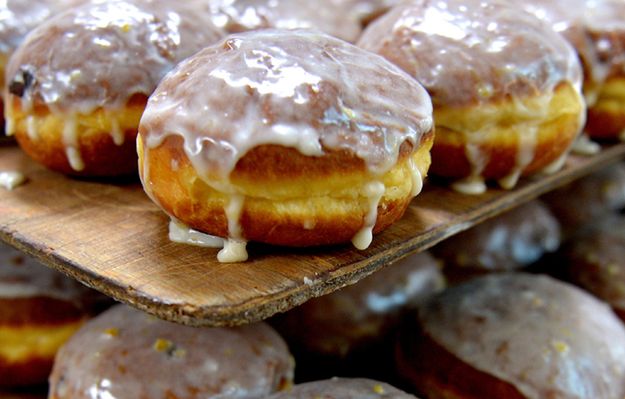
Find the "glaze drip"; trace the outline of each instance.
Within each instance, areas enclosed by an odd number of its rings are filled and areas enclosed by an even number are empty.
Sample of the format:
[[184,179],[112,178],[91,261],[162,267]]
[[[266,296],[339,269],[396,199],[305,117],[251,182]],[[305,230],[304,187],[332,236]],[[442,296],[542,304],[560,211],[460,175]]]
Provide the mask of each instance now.
[[369,247],[372,241],[373,235],[373,230],[377,217],[377,211],[378,205],[385,191],[385,187],[383,183],[379,182],[370,182],[364,189],[363,193],[368,203],[368,208],[363,222],[363,226],[356,234],[352,240],[353,245],[358,249],[363,250]]
[[13,171],[0,171],[0,187],[3,187],[8,190],[12,190],[17,187],[25,183],[27,179],[26,180],[26,176],[19,172]]
[[211,248],[224,248],[224,239],[203,233],[190,228],[179,221],[172,218],[169,224],[169,239],[173,242]]

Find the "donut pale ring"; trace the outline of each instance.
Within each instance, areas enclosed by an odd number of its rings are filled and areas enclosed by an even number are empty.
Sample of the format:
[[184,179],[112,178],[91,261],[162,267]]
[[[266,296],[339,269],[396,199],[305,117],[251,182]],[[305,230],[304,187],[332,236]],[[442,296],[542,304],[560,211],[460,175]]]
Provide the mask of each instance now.
[[586,130],[591,137],[599,139],[624,139],[625,123],[625,3],[618,0],[530,0],[516,3],[522,4],[525,9],[545,21],[561,34],[576,48],[584,68],[584,93],[588,106],[588,117]]
[[625,327],[606,304],[577,288],[545,276],[505,273],[481,277],[447,290],[428,299],[415,316],[409,318],[400,333],[396,353],[399,371],[418,393],[428,398],[496,398],[519,399],[572,398],[622,398],[625,393]]
[[70,279],[39,264],[34,260],[7,246],[0,244],[0,388],[44,384],[47,380],[56,351],[78,328],[106,302],[103,297]]
[[149,102],[141,122],[138,146],[142,179],[146,192],[174,219],[191,228],[215,236],[227,238],[220,260],[244,260],[247,256],[244,249],[246,240],[288,246],[307,246],[353,242],[358,248],[367,248],[373,235],[400,217],[410,201],[420,190],[428,167],[432,133],[431,104],[426,92],[418,83],[382,58],[327,35],[310,31],[262,30],[234,35],[188,59],[163,80]]
[[322,398],[339,399],[417,399],[412,395],[408,394],[386,383],[368,379],[360,378],[348,379],[350,378],[333,378],[327,380],[315,381],[297,385],[286,391],[271,395],[266,399],[318,399]]
[[211,24],[210,13],[194,2],[124,0],[111,2],[97,2],[68,10],[47,21],[30,33],[11,58],[7,70],[8,93],[6,114],[8,134],[14,134],[22,148],[34,159],[52,169],[69,174],[96,176],[122,175],[136,171],[136,156],[135,141],[138,123],[148,98],[161,78],[180,61],[222,36],[222,32]]
[[207,398],[261,398],[289,386],[292,378],[294,365],[285,343],[273,329],[262,323],[235,328],[195,328],[159,320],[131,308],[122,305],[112,308],[86,324],[62,347],[56,358],[53,371],[50,377],[50,399],[133,398],[169,398],[184,399]]
[[432,97],[437,135],[432,152],[432,173],[459,181],[453,187],[466,193],[482,193],[485,189],[484,180],[497,180],[503,188],[513,188],[520,176],[545,171],[557,170],[563,163],[564,157],[583,126],[585,108],[581,93],[581,67],[574,51],[565,40],[531,15],[499,1],[463,0],[436,1],[432,0],[418,0],[397,6],[368,26],[358,42],[359,46],[382,55],[402,68],[424,85]]
[[357,14],[353,12],[351,3],[341,0],[319,0],[315,1],[303,0],[210,0],[207,4],[214,16],[213,21],[215,25],[231,33],[270,28],[287,29],[305,28],[316,29],[349,42],[355,42],[362,30]]

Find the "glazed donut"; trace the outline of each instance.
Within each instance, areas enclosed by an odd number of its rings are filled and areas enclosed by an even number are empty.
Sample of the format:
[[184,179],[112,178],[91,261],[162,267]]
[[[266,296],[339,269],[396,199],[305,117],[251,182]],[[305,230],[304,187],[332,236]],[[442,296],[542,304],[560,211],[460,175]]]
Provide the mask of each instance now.
[[164,0],[123,0],[108,2],[93,2],[66,11],[45,22],[32,31],[10,59],[7,69],[8,86],[6,116],[8,134],[15,134],[17,141],[27,154],[37,161],[54,170],[69,174],[92,176],[109,176],[129,174],[136,171],[136,154],[135,141],[139,120],[148,98],[161,78],[181,60],[223,36],[222,31],[211,24],[210,13],[193,1],[171,2]]
[[[53,15],[63,10],[84,2],[84,0],[7,0],[0,3],[0,13],[1,17],[0,30],[0,87],[4,93],[5,87],[5,71],[8,60],[11,55],[24,39],[28,32]],[[3,102],[0,98],[0,115],[3,115]]]
[[287,246],[309,246],[350,242],[362,250],[370,244],[373,233],[381,231],[401,216],[412,198],[419,192],[430,161],[429,152],[433,136],[430,98],[418,83],[382,58],[324,34],[311,31],[260,30],[233,35],[186,60],[164,79],[150,99],[140,125],[138,143],[142,181],[148,195],[180,225],[227,240],[216,240],[225,247],[219,254],[220,261],[241,261],[247,258],[245,247],[247,240]]
[[577,288],[545,276],[506,273],[484,276],[447,290],[427,300],[414,317],[409,318],[400,333],[396,353],[399,371],[418,393],[428,398],[500,398],[513,399],[576,398],[621,398],[625,393],[625,328],[607,305]]
[[392,369],[392,337],[403,315],[428,296],[442,289],[444,282],[438,263],[429,253],[423,252],[403,259],[386,267],[358,283],[327,295],[312,299],[300,306],[274,318],[271,323],[286,340],[296,359],[298,380],[310,380],[335,376],[364,376],[387,380],[385,373]]
[[623,133],[625,129],[625,3],[618,0],[530,0],[516,3],[522,4],[525,9],[551,25],[555,30],[564,35],[577,50],[584,68],[584,92],[588,106],[588,117],[586,130],[592,138],[603,139],[625,139]]
[[581,67],[574,51],[565,40],[531,15],[500,1],[465,0],[415,0],[396,7],[367,27],[358,42],[358,46],[382,55],[402,68],[424,85],[433,99],[436,137],[432,152],[432,174],[457,180],[453,187],[462,192],[473,194],[485,192],[484,180],[497,180],[503,188],[513,188],[520,176],[556,170],[563,165],[564,158],[583,126],[585,109],[581,93]]
[[207,3],[214,16],[213,20],[214,24],[230,33],[237,33],[245,31],[270,28],[287,29],[305,28],[316,29],[349,42],[355,42],[361,33],[361,25],[356,13],[352,12],[352,5],[342,0],[321,0],[316,1],[300,0],[212,0]]
[[415,399],[414,395],[410,395],[386,383],[362,378],[347,379],[343,378],[334,378],[327,380],[317,381],[296,385],[289,390],[271,395],[266,399],[319,399],[323,398],[342,399]]
[[294,366],[292,359],[284,342],[274,330],[262,323],[236,328],[195,328],[162,321],[125,306],[121,305],[112,308],[84,325],[58,352],[50,379],[50,399],[117,398],[166,398],[189,399],[201,397],[221,398],[260,398],[290,385]]
[[565,266],[564,277],[569,281],[583,288],[611,305],[615,312],[624,321],[625,319],[625,219],[621,216],[614,215],[594,224],[582,234],[575,236],[560,252],[560,258]]
[[44,384],[52,367],[54,356],[58,348],[90,317],[103,308],[108,302],[104,297],[66,277],[39,264],[32,259],[2,243],[0,247],[0,388]]
[[625,164],[618,163],[586,177],[579,179],[564,187],[550,192],[542,197],[543,202],[548,206],[561,225],[565,237],[572,236],[586,225],[594,222],[608,215],[616,213],[625,207]]
[[490,272],[514,271],[529,266],[546,254],[555,252],[559,248],[561,241],[561,229],[558,221],[545,205],[539,201],[535,200],[482,223],[466,231],[452,237],[432,248],[433,253],[439,258],[443,260],[445,265],[444,271],[446,276],[451,280],[456,281],[464,280],[473,276]]

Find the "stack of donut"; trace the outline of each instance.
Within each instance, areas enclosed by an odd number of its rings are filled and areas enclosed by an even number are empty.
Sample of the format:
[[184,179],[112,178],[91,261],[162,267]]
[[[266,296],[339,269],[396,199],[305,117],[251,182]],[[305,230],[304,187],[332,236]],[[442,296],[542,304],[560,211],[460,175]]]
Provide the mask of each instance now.
[[[625,47],[621,41],[623,6],[618,0],[535,1],[485,0],[325,0],[321,2],[286,0],[68,0],[8,1],[0,10],[11,22],[0,26],[0,68],[6,63],[4,97],[7,130],[30,157],[61,174],[94,178],[138,174],[148,196],[169,216],[171,240],[221,247],[217,258],[224,263],[247,260],[247,241],[295,247],[347,244],[365,251],[376,235],[398,220],[421,189],[428,173],[450,181],[454,189],[471,194],[483,193],[493,181],[507,190],[522,177],[559,170],[585,126],[592,137],[619,137],[624,127]],[[82,290],[72,286],[59,292],[56,278],[43,278],[44,291],[25,287],[40,274],[8,274],[11,285],[0,282],[0,388],[44,383],[59,344],[70,338],[57,354],[50,381],[50,398],[136,398],[259,397],[408,398],[415,394],[427,398],[620,398],[625,396],[625,327],[606,304],[579,289],[549,277],[517,273],[560,245],[562,222],[568,241],[560,255],[569,262],[564,276],[625,313],[620,251],[625,229],[620,215],[596,226],[586,236],[569,233],[603,213],[589,208],[567,221],[565,213],[590,201],[620,209],[625,203],[618,170],[603,176],[617,187],[605,195],[574,195],[576,187],[545,199],[556,217],[537,201],[434,248],[453,284],[444,291],[439,265],[428,253],[404,260],[363,283],[309,303],[273,321],[285,338],[263,323],[238,328],[196,329],[157,320],[120,305],[79,327],[93,311]],[[336,374],[327,364],[350,366],[343,376],[383,378],[387,381],[332,379],[293,386],[294,364],[286,340],[300,363],[296,381]],[[578,183],[584,193],[604,185],[600,179]],[[383,366],[385,372],[368,375],[356,366]],[[49,337],[30,348],[35,335]],[[407,394],[385,383],[398,382]]]

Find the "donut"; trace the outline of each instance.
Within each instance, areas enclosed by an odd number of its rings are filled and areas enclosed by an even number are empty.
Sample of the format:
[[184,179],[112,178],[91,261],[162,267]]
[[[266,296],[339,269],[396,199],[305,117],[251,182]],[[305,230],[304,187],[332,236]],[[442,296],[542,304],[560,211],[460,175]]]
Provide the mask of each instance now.
[[542,201],[547,205],[562,227],[564,236],[569,238],[585,226],[612,214],[616,213],[625,207],[625,164],[618,163],[583,178],[577,180],[562,188],[552,191],[541,197]]
[[57,350],[85,321],[104,307],[108,301],[95,292],[58,273],[41,265],[31,258],[3,244],[0,247],[0,390],[7,388],[42,384],[46,382]]
[[302,305],[272,319],[271,323],[286,340],[296,359],[298,381],[310,380],[335,376],[364,376],[387,380],[386,372],[392,369],[392,337],[403,316],[425,298],[443,288],[444,280],[437,261],[426,251],[408,257],[388,266],[354,285],[348,286],[330,294],[309,300]]
[[450,238],[432,248],[432,252],[439,258],[443,260],[445,266],[444,270],[445,274],[450,280],[459,281],[484,273],[513,271],[529,266],[537,261],[546,254],[555,252],[559,248],[561,241],[561,228],[557,219],[542,202],[535,200],[511,210]]
[[[0,88],[4,93],[5,87],[5,71],[8,60],[11,55],[23,40],[27,33],[48,18],[64,9],[80,4],[83,0],[7,0],[0,3],[0,16],[2,14],[0,26]],[[0,115],[3,115],[3,100],[0,98]]]
[[422,83],[432,97],[436,132],[432,155],[431,173],[454,181],[453,189],[470,194],[479,194],[487,190],[484,181],[494,180],[505,189],[514,188],[520,176],[554,171],[561,167],[571,146],[583,127],[585,107],[581,92],[581,68],[575,52],[563,38],[533,16],[503,2],[475,0],[415,0],[396,7],[367,27],[357,43],[360,47],[384,56]]
[[100,397],[115,398],[166,398],[189,399],[201,397],[246,398],[259,398],[286,387],[291,383],[294,365],[285,343],[276,332],[267,325],[262,323],[235,328],[194,328],[159,320],[127,306],[120,305],[112,308],[85,324],[58,352],[50,379],[50,399],[70,398],[75,399]]
[[318,399],[322,398],[341,399],[381,399],[385,398],[392,399],[414,399],[415,397],[404,392],[386,383],[368,379],[360,378],[347,379],[345,378],[331,378],[333,379],[315,381],[297,385],[286,391],[271,395],[266,399]]
[[222,263],[247,260],[246,243],[252,241],[285,246],[307,246],[337,244],[352,241],[357,248],[364,249],[371,243],[372,236],[401,217],[410,201],[419,192],[430,161],[429,152],[433,137],[430,97],[418,83],[382,58],[326,34],[304,30],[260,30],[232,35],[183,62],[163,80],[150,98],[140,124],[138,142],[140,173],[145,191],[175,222],[171,224],[217,237],[217,244],[225,245],[218,258]]
[[31,32],[9,60],[6,75],[8,84],[6,116],[8,134],[14,134],[19,144],[28,155],[49,168],[66,174],[89,176],[115,176],[136,173],[137,159],[135,145],[138,123],[148,98],[161,78],[181,60],[223,36],[223,32],[211,24],[210,13],[193,1],[186,2],[124,0],[108,2],[93,2],[66,11],[46,21]]
[[568,242],[559,253],[559,258],[564,266],[564,278],[570,282],[588,291],[611,305],[615,312],[621,319],[625,320],[625,220],[620,214],[604,218],[601,222],[592,224],[584,233],[577,235]]
[[606,304],[575,287],[545,276],[509,273],[484,276],[447,290],[426,300],[415,315],[407,319],[400,332],[396,347],[396,354],[398,371],[419,395],[429,398],[504,398],[508,399],[579,398],[621,398],[625,393],[625,327]]
[[525,9],[551,25],[556,31],[560,33],[576,48],[584,68],[584,93],[588,106],[588,116],[586,130],[592,138],[606,140],[625,139],[623,133],[625,129],[625,3],[618,0],[528,0],[520,3]]
[[362,30],[357,14],[352,11],[352,5],[343,0],[320,0],[313,2],[305,0],[212,0],[207,3],[213,15],[213,23],[228,32],[233,33],[267,28],[290,29],[302,28],[315,29],[350,42],[355,42]]

